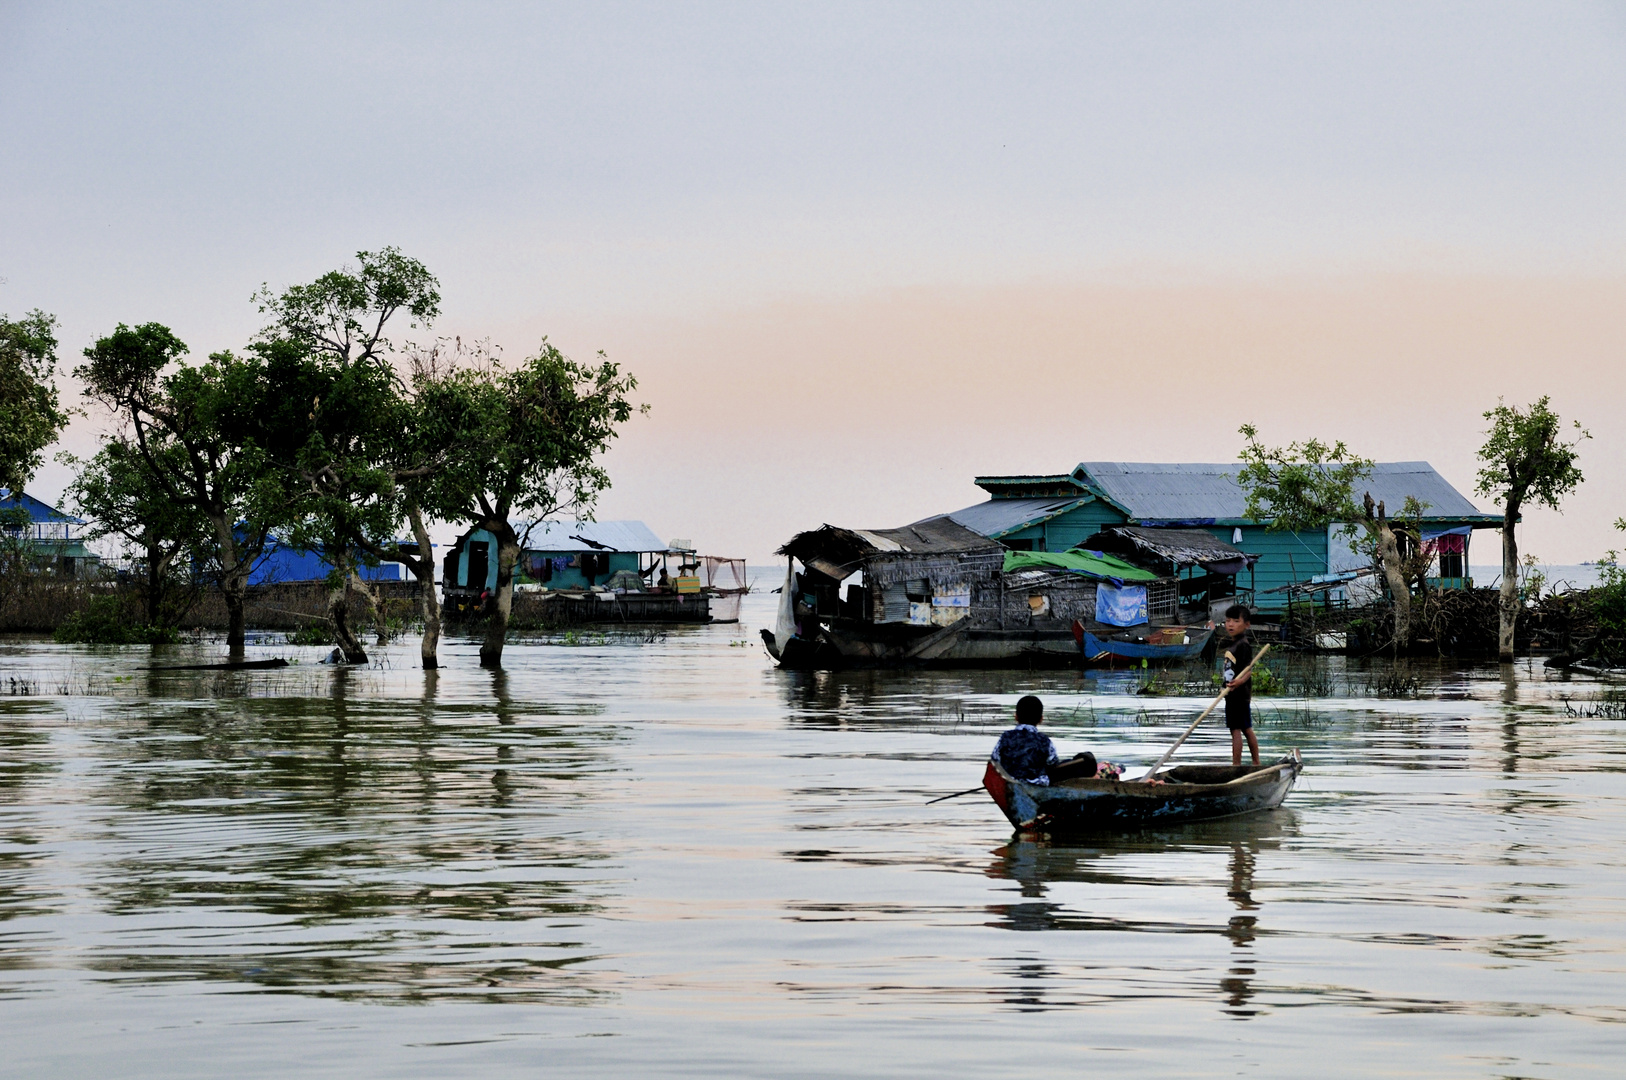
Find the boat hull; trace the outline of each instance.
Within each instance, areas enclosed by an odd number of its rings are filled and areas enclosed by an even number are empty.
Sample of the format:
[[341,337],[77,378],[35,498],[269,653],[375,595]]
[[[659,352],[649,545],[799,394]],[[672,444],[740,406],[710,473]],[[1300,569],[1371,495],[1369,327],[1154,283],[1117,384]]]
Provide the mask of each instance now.
[[1116,662],[1181,663],[1198,658],[1213,636],[1213,629],[1205,627],[1194,633],[1188,633],[1189,640],[1183,643],[1159,644],[1124,641],[1099,637],[1075,622],[1074,631],[1080,653],[1088,664],[1110,664]]
[[1282,804],[1304,766],[1296,749],[1275,763],[1264,767],[1182,766],[1160,773],[1163,784],[1149,784],[1139,781],[1075,780],[1052,786],[1030,784],[1014,779],[990,761],[985,772],[984,787],[1016,829],[1046,832],[1086,832],[1215,819],[1273,809]]

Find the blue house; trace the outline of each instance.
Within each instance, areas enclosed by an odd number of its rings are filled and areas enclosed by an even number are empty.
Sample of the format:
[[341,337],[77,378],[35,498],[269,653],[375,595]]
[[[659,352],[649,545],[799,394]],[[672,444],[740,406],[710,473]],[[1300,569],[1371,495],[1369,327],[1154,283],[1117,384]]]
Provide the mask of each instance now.
[[[642,521],[561,522],[546,521],[527,526],[515,524],[523,545],[515,575],[516,584],[537,584],[552,590],[586,590],[594,586],[614,587],[611,580],[629,584],[643,579],[654,570],[658,557],[669,549]],[[497,539],[485,529],[473,529],[461,536],[443,560],[443,586],[448,597],[456,592],[477,595],[487,589],[495,590],[497,582]]]
[[24,493],[0,488],[0,527],[11,537],[24,543],[31,549],[30,556],[35,570],[67,578],[80,578],[96,576],[101,558],[87,549],[80,534],[87,523],[82,519],[64,512]]
[[[1286,607],[1288,594],[1281,587],[1361,567],[1366,561],[1352,551],[1339,526],[1308,532],[1271,532],[1264,523],[1245,517],[1246,496],[1237,482],[1241,464],[1201,464],[1084,462],[1068,474],[1032,476],[984,476],[975,481],[991,498],[948,515],[952,520],[1013,550],[1065,551],[1110,525],[1177,527],[1204,531],[1258,557],[1250,572],[1255,606],[1268,610]],[[1467,588],[1468,547],[1474,530],[1501,527],[1501,515],[1483,513],[1425,462],[1378,463],[1366,481],[1357,487],[1357,497],[1368,492],[1396,517],[1409,495],[1427,505],[1422,520],[1422,540],[1436,548],[1440,588]]]
[[[325,581],[333,566],[318,552],[297,548],[273,538],[264,556],[252,567],[248,581],[249,586]],[[358,565],[357,575],[366,581],[403,581],[403,565],[393,562],[384,562],[377,566]],[[410,553],[416,553],[417,543],[401,540],[397,545]]]

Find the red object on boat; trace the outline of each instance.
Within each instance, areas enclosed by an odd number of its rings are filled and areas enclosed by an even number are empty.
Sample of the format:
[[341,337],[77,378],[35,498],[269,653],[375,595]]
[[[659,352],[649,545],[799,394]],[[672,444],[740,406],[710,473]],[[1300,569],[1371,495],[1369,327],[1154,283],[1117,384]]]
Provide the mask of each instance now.
[[1005,780],[990,760],[985,769],[983,785],[995,802],[1006,815],[1010,816],[1009,801],[1009,790]]

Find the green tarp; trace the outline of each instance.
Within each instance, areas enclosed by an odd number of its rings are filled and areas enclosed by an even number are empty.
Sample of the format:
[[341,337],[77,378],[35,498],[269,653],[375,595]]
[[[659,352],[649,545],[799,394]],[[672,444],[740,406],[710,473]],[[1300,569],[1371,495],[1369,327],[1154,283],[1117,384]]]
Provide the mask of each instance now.
[[1062,553],[1011,551],[1005,552],[1003,570],[1007,573],[1025,570],[1056,570],[1080,573],[1097,578],[1125,581],[1152,581],[1158,579],[1158,575],[1111,554],[1086,552],[1076,550]]

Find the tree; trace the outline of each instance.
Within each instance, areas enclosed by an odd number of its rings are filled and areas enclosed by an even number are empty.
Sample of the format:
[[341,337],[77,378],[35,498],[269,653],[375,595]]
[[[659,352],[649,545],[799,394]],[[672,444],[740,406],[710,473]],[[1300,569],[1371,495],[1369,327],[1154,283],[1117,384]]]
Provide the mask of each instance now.
[[253,348],[267,359],[278,397],[299,405],[276,413],[274,452],[280,463],[297,475],[309,498],[289,538],[297,546],[320,550],[333,569],[329,576],[329,610],[336,638],[348,662],[366,663],[366,654],[348,623],[347,599],[354,587],[371,597],[358,572],[358,557],[403,562],[419,581],[425,619],[423,667],[437,667],[439,611],[433,580],[434,563],[421,511],[413,522],[419,549],[414,556],[395,543],[403,516],[412,516],[401,487],[434,467],[432,459],[419,454],[402,382],[390,364],[394,346],[384,334],[392,319],[405,312],[412,327],[429,324],[439,311],[438,282],[421,263],[390,247],[376,253],[358,252],[356,267],[331,271],[310,284],[293,286],[276,295],[264,286],[256,298],[270,320]]
[[286,521],[297,501],[279,470],[271,468],[263,446],[264,416],[275,407],[288,407],[288,403],[267,396],[263,365],[248,363],[228,352],[213,353],[204,365],[190,366],[179,363],[189,350],[168,328],[154,322],[133,328],[123,325],[85,350],[87,362],[74,370],[90,395],[120,419],[145,469],[144,478],[177,507],[208,522],[221,592],[228,611],[228,645],[234,657],[241,657],[245,636],[246,582],[256,560],[263,556],[272,528]]
[[170,498],[161,477],[185,469],[178,444],[169,444],[159,451],[170,457],[159,471],[149,467],[139,448],[126,438],[114,438],[87,462],[62,454],[59,459],[79,468],[67,494],[78,512],[93,521],[93,537],[118,536],[144,554],[145,580],[143,590],[147,626],[176,626],[195,596],[193,565],[212,561],[212,526],[191,506]]
[[1564,423],[1549,407],[1550,397],[1544,396],[1523,411],[1502,402],[1482,415],[1491,423],[1478,456],[1482,464],[1475,492],[1503,504],[1503,570],[1499,609],[1499,658],[1503,663],[1514,660],[1515,628],[1520,604],[1518,586],[1519,563],[1515,529],[1524,505],[1530,501],[1556,510],[1562,497],[1573,491],[1584,479],[1576,464],[1579,443],[1591,436],[1574,421],[1575,438],[1567,443],[1563,438]]
[[638,384],[600,353],[597,365],[572,362],[544,338],[539,352],[508,373],[495,361],[424,378],[416,389],[427,439],[458,448],[426,485],[425,493],[433,514],[491,532],[498,542],[496,604],[479,654],[482,667],[499,667],[512,607],[513,574],[524,539],[510,517],[518,512],[539,519],[562,513],[589,516],[599,494],[609,486],[609,476],[597,460],[636,407],[626,398]]
[[0,487],[20,495],[42,462],[43,450],[55,440],[69,418],[61,406],[54,380],[56,357],[55,318],[37,309],[15,322],[0,314]]
[[[1358,485],[1370,475],[1375,463],[1352,453],[1341,440],[1329,445],[1314,439],[1280,448],[1268,448],[1259,443],[1254,425],[1244,424],[1239,430],[1247,442],[1239,457],[1245,464],[1237,479],[1247,495],[1246,513],[1249,518],[1265,522],[1271,531],[1312,531],[1343,523],[1353,551],[1359,549],[1354,539],[1355,526],[1363,528],[1376,562],[1381,566],[1392,598],[1395,625],[1393,642],[1398,650],[1406,647],[1410,638],[1411,595],[1400,547],[1408,531],[1398,520],[1389,518],[1383,501],[1374,502],[1369,491],[1358,505],[1353,495]],[[1420,518],[1422,508],[1411,500],[1406,508]],[[1410,537],[1413,544],[1420,543],[1420,537]]]

